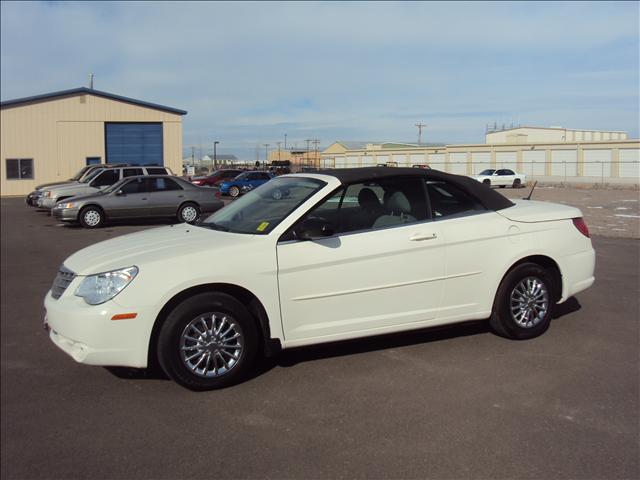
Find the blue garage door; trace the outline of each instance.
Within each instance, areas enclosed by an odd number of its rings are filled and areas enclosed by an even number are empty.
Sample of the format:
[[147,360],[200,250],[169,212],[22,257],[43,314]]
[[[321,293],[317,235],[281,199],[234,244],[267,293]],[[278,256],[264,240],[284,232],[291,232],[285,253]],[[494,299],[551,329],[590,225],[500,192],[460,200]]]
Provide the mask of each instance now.
[[120,163],[140,165],[163,165],[163,128],[162,123],[106,123],[105,131],[106,143],[106,163]]

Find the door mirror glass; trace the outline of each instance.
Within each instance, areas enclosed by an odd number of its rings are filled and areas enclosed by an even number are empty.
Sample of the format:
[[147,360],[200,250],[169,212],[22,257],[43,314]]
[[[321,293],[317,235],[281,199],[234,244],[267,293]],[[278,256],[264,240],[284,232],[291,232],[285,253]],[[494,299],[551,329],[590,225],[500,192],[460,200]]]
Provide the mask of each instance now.
[[116,196],[121,196],[126,194],[124,192],[121,188],[119,191],[118,189],[115,193]]
[[295,230],[296,237],[300,240],[313,240],[331,236],[335,234],[335,227],[326,219],[319,217],[309,217],[300,224]]

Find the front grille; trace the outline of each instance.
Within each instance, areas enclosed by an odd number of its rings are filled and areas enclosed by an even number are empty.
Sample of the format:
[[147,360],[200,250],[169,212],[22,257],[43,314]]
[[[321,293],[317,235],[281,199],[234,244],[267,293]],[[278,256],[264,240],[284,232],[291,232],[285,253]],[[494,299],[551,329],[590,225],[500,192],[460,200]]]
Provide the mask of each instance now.
[[51,288],[53,298],[58,299],[65,291],[76,275],[71,271],[63,266],[61,266],[59,270]]

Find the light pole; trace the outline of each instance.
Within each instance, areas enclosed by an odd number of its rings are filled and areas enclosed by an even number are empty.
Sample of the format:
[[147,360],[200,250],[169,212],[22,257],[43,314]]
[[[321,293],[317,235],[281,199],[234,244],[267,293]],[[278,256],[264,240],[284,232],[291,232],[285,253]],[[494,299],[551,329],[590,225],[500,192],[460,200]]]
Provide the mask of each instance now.
[[286,151],[287,148],[287,135],[285,132],[284,137],[284,147]]
[[221,143],[218,141],[214,141],[214,154],[212,164],[212,168],[214,171],[217,166],[217,144]]
[[281,155],[280,154],[281,150],[280,145],[281,147],[282,142],[276,142],[276,143],[278,147],[278,161],[282,160],[281,159]]
[[265,148],[265,168],[268,161],[268,148],[270,144],[266,143],[264,144]]

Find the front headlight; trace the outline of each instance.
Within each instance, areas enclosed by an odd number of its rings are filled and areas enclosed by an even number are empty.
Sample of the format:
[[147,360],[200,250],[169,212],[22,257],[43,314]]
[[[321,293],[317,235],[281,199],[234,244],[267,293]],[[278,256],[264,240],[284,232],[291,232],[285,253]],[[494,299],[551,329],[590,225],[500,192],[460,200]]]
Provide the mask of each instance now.
[[91,305],[96,305],[101,304],[113,298],[118,294],[134,279],[138,272],[138,268],[135,266],[89,276],[84,279],[76,290],[75,295],[84,298],[85,302]]
[[53,192],[50,191],[46,191],[41,195],[46,198],[50,198],[51,197],[51,193]]
[[71,202],[67,202],[69,203],[61,203],[56,205],[56,208],[65,209],[70,209],[75,207],[77,205]]

